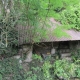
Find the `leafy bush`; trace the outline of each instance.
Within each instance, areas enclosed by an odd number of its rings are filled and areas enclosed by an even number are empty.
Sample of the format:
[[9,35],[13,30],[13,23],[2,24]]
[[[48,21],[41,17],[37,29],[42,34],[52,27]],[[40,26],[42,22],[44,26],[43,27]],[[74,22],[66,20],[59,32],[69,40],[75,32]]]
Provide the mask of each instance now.
[[72,53],[71,56],[72,54],[72,58],[75,62],[75,60],[80,60],[80,49],[77,49],[75,54],[73,51]]
[[[32,67],[30,64],[31,68],[31,70],[29,70],[33,72],[29,75],[32,75],[33,78],[33,74],[36,74],[38,76],[36,78],[39,80],[39,79],[42,80],[56,80],[57,78],[61,79],[70,80],[70,78],[75,77],[76,77],[80,78],[80,66],[79,62],[80,62],[79,60],[77,60],[74,62],[63,59],[64,60],[55,60],[54,63],[50,62],[50,60],[43,60],[41,63],[39,58],[38,60],[38,57],[40,56],[37,55],[33,58],[36,60],[32,63]],[[36,66],[35,64],[36,62]]]
[[37,60],[42,61],[42,57],[36,54],[35,54],[32,56],[33,60]]
[[[9,58],[10,59],[5,59],[1,61],[0,62],[0,76],[2,79],[3,80],[9,80],[7,79],[12,80],[25,80],[24,76],[24,72],[21,65],[20,65],[18,60],[17,59]],[[1,79],[0,78],[0,80],[1,80]]]
[[42,67],[44,77],[48,80],[52,80],[50,72],[50,69],[52,66],[49,61],[45,61]]
[[[31,78],[31,80],[34,80],[31,77],[36,77],[32,75],[36,75],[37,76],[35,80],[38,79],[38,80],[54,80],[54,75],[53,74],[51,74],[50,70],[52,68],[52,64],[50,63],[49,59],[48,60],[44,60],[41,58],[42,57],[35,54],[35,55],[33,55],[33,61],[30,63],[30,74],[28,76]],[[35,64],[36,63],[36,64]],[[28,77],[27,77],[28,78]],[[53,79],[52,79],[53,78]],[[28,79],[27,79],[28,80]]]
[[0,80],[2,80],[2,74],[0,74]]
[[56,62],[55,60],[54,66],[54,70],[55,72],[53,73],[59,77],[64,78],[62,79],[67,79],[67,80],[72,76],[74,76],[75,65],[68,62],[69,61],[63,60],[57,60]]
[[67,8],[62,11],[60,15],[61,15],[61,21],[60,19],[61,22],[66,28],[71,29],[72,28],[73,29],[80,30],[80,26],[79,28],[80,22],[80,17],[79,19],[80,15],[79,17],[80,13],[79,11],[80,9],[80,5],[79,7],[80,3],[79,2],[76,4],[77,3],[73,4],[72,4]]
[[70,80],[70,78],[75,77],[76,77],[80,78],[80,64],[76,64],[79,62],[80,62],[80,61],[71,62],[66,60],[56,60],[54,63],[53,68],[54,66],[54,75],[56,75],[60,78],[67,80]]
[[55,60],[54,63],[53,63],[48,60],[43,60],[39,57],[41,56],[36,55],[36,57],[35,55],[33,61],[28,64],[29,70],[27,71],[28,70],[24,70],[23,64],[21,64],[20,65],[19,60],[12,58],[7,58],[1,61],[0,62],[0,80],[9,80],[7,79],[12,80],[57,80],[57,78],[62,78],[66,80],[70,80],[71,77],[76,77],[80,78],[80,60],[74,61],[76,62],[72,62],[65,60]]
[[76,77],[79,77],[80,79],[80,60],[76,60],[75,63],[76,67],[75,74],[76,72]]

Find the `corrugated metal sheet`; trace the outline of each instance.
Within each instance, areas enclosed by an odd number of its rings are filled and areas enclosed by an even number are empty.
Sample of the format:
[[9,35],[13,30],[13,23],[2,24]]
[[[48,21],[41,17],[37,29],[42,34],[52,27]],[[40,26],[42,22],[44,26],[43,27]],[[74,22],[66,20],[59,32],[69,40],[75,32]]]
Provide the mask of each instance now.
[[63,41],[67,41],[80,40],[80,32],[72,30],[67,30],[65,31],[69,36],[56,37],[56,35],[49,35],[49,38],[47,39],[42,40],[42,42],[50,42]]
[[[48,39],[44,39],[43,41],[51,42],[49,41],[53,42],[60,41],[67,41],[80,40],[80,32],[72,29],[68,30],[66,30],[62,28],[62,31],[64,32],[63,35],[64,33],[68,34],[60,37],[57,37],[57,36],[53,34],[49,34],[49,35]],[[60,23],[56,21],[52,18],[50,19],[53,23],[53,25],[51,27],[50,32],[54,32],[57,27],[56,25],[61,25],[60,24]],[[57,26],[59,27],[61,26]],[[59,33],[58,32],[58,34],[59,34]]]
[[[80,32],[79,31],[75,31],[75,30],[65,30],[63,29],[65,33],[67,33],[68,36],[57,37],[56,35],[52,34],[52,32],[54,32],[55,29],[57,28],[56,25],[61,25],[56,21],[52,18],[49,20],[53,23],[51,23],[51,27],[49,29],[47,29],[48,30],[48,34],[47,35],[48,35],[48,38],[43,38],[40,40],[40,42],[74,41],[73,40],[80,40]],[[28,29],[30,29],[30,27],[22,27],[22,26],[18,26],[18,31],[19,31],[19,44],[25,44],[31,42],[31,40],[29,40],[30,38],[32,38],[31,32],[29,34]],[[59,27],[59,26],[58,27]],[[36,36],[37,37],[37,36]],[[28,39],[28,40],[27,40]]]

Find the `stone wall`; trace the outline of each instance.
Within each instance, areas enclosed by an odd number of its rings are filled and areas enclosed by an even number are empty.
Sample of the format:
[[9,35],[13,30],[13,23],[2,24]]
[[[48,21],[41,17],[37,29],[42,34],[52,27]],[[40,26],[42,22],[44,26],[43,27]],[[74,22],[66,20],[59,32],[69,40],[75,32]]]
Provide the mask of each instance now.
[[32,54],[33,46],[29,44],[25,44],[27,45],[22,45],[20,49],[19,48],[19,53],[17,53],[21,56],[20,57],[24,59],[23,62],[31,62],[32,60]]
[[70,43],[70,48],[71,52],[76,54],[77,50],[79,50],[80,48],[80,41],[73,41],[71,42]]
[[[31,44],[22,45],[20,49],[19,48],[19,53],[23,59],[24,55],[25,57],[24,62],[28,62],[32,61],[32,53],[35,53],[39,55],[44,56],[45,55],[46,57],[47,53],[49,56],[49,54],[53,55],[59,51],[57,50],[61,51],[62,49],[63,51],[59,53],[62,54],[66,53],[64,54],[69,53],[70,54],[72,52],[76,53],[76,50],[79,49],[80,49],[80,41],[68,41],[66,42],[65,40],[64,44],[65,42],[66,44],[62,45],[63,47],[64,48],[60,48],[60,43],[62,43],[62,42],[55,42],[51,43],[53,42],[47,43],[41,43],[37,45],[35,46],[37,47],[30,45]],[[69,48],[66,49],[65,47],[67,43],[68,43],[69,43]],[[33,49],[33,46],[35,48],[35,52]]]

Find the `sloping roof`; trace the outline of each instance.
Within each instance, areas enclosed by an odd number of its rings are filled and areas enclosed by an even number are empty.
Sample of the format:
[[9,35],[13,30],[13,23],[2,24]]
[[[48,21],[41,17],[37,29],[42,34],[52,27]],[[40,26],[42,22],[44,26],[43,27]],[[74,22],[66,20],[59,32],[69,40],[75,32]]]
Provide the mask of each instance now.
[[[72,40],[76,41],[74,40],[80,40],[80,32],[76,30],[71,29],[69,30],[62,29],[62,31],[66,33],[68,35],[66,35],[59,37],[54,34],[50,34],[49,32],[48,37],[49,35],[48,39],[45,39],[41,41],[43,42],[50,42],[63,41],[74,41]],[[53,23],[53,25],[51,27],[50,32],[54,32],[57,27],[56,24],[60,25],[60,23],[59,23],[52,18],[51,20]],[[58,27],[59,27],[59,26],[58,25]],[[59,34],[59,33],[58,32],[58,34]],[[64,33],[63,32],[63,34],[64,34]]]
[[65,31],[69,36],[70,37],[67,36],[57,37],[54,35],[49,35],[49,38],[47,39],[42,40],[42,42],[50,42],[63,41],[67,41],[80,40],[80,32],[72,30],[67,30]]
[[[53,31],[57,28],[56,25],[59,25],[61,24],[59,23],[52,18],[49,20],[52,22],[51,26],[48,30],[49,34],[48,32],[47,36],[48,34],[48,38],[43,38],[39,41],[42,42],[50,42],[63,41],[74,41],[72,40],[76,41],[74,40],[80,40],[80,32],[75,30],[64,30],[63,28],[63,32],[65,32],[68,36],[65,35],[65,36],[58,37],[54,34],[50,34],[53,32],[55,32]],[[27,32],[28,28],[27,27],[19,26],[18,27],[19,34],[18,41],[19,39],[19,44],[25,44],[30,42],[31,41],[26,41],[26,39],[30,37],[30,34]],[[58,26],[58,27],[59,27],[60,26]],[[37,36],[36,35],[36,37],[37,37]]]

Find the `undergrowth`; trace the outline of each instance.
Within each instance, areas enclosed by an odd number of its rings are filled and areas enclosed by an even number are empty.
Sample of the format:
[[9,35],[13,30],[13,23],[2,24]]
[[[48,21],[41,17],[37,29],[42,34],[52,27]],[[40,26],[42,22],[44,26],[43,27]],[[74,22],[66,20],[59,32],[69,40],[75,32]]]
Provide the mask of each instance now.
[[17,59],[9,58],[7,58],[1,61],[0,62],[0,74],[2,78],[1,80],[25,80],[24,77],[23,73],[24,75],[24,72],[21,65],[19,63]]
[[[41,56],[35,55],[34,54],[33,59],[30,63],[28,63],[29,70],[28,71],[26,70],[25,72],[23,65],[23,64],[19,63],[19,60],[17,59],[11,58],[7,58],[0,61],[0,80],[54,80],[61,79],[61,78],[66,80],[70,80],[71,77],[78,77],[80,80],[80,60],[76,60],[75,62],[71,62],[66,60],[54,60],[54,63],[52,60],[52,63],[50,59],[51,59],[53,58],[49,58],[44,60],[40,57]],[[25,64],[27,63],[23,63]]]

